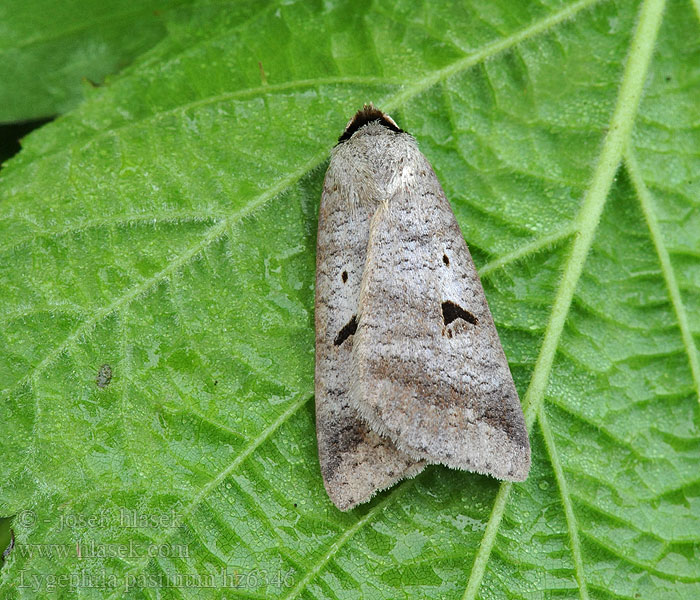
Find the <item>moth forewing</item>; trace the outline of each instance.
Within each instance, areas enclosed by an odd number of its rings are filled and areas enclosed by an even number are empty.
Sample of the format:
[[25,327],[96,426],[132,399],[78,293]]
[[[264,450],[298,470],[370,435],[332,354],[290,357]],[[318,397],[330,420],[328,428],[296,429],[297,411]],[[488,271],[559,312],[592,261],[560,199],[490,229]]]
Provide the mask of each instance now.
[[485,473],[504,479],[519,480],[526,478],[530,462],[529,442],[517,393],[477,274],[460,229],[435,174],[411,136],[400,130],[393,120],[372,107],[364,107],[349,124],[334,151],[325,180],[319,219],[316,300],[316,406],[319,453],[326,490],[339,508],[348,508],[401,478],[417,473],[427,461]]
[[353,376],[351,362],[361,280],[365,261],[370,219],[377,203],[375,181],[366,175],[371,171],[369,165],[361,163],[353,144],[337,146],[325,179],[319,214],[315,312],[316,334],[316,374],[315,378],[316,424],[319,456],[324,483],[329,496],[339,509],[346,510],[368,500],[378,491],[394,484],[397,480],[414,475],[424,467],[424,463],[398,451],[393,442],[372,432],[350,405],[348,392]]

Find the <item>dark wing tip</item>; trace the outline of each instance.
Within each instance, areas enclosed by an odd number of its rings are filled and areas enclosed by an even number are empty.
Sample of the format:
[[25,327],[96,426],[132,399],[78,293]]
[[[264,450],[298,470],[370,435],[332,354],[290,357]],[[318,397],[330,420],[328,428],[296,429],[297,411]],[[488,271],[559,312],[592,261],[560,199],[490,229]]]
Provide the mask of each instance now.
[[338,140],[339,144],[351,138],[355,132],[365,125],[371,122],[377,121],[385,127],[397,133],[403,133],[404,131],[400,129],[393,119],[389,116],[375,107],[371,103],[366,105],[355,114],[346,127],[343,133]]

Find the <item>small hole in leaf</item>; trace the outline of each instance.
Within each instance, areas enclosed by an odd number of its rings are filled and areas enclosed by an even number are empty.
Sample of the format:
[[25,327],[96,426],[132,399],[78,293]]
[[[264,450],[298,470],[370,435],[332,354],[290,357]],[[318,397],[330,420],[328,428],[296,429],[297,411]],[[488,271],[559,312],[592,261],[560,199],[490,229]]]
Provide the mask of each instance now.
[[450,301],[442,302],[442,311],[444,324],[447,325],[459,318],[460,318],[472,324],[476,325],[477,321],[476,317],[455,303]]
[[346,283],[348,279],[348,275],[347,271],[343,271],[342,274],[342,279],[343,283]]
[[354,314],[351,319],[340,331],[334,341],[335,346],[340,346],[346,339],[352,335],[354,335],[357,329],[357,324],[356,317]]

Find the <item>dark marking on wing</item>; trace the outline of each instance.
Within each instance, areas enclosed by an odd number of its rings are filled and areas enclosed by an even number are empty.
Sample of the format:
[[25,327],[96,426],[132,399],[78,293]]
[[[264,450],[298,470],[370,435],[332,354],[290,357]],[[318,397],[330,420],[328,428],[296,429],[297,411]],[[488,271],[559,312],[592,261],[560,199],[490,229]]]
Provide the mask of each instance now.
[[455,303],[450,301],[442,302],[442,313],[445,326],[460,318],[476,326],[477,322],[476,317]]
[[356,315],[353,315],[351,319],[340,331],[336,337],[334,341],[334,345],[339,346],[349,337],[355,334],[357,329],[357,324]]

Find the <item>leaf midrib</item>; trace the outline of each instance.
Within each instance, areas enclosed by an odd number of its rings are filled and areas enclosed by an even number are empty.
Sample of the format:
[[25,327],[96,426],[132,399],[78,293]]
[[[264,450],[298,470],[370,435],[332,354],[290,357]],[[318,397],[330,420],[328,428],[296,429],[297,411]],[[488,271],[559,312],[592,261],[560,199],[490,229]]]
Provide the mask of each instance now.
[[[631,132],[661,21],[666,0],[645,0],[630,47],[608,135],[605,140],[589,187],[576,220],[577,232],[555,299],[540,351],[524,401],[524,414],[529,431],[543,405],[545,391],[565,321],[609,192]],[[501,485],[482,542],[476,555],[462,600],[475,600],[504,513],[512,484],[508,482]],[[580,555],[578,535],[570,537],[573,558],[578,578],[585,582],[584,575],[577,570],[583,566],[577,559]],[[571,500],[565,487],[560,486],[559,491],[565,505],[571,507]],[[585,585],[579,588],[583,599],[587,592]],[[567,515],[567,526],[570,530],[577,525],[570,522]]]

